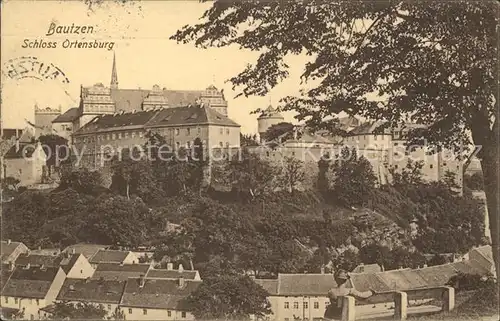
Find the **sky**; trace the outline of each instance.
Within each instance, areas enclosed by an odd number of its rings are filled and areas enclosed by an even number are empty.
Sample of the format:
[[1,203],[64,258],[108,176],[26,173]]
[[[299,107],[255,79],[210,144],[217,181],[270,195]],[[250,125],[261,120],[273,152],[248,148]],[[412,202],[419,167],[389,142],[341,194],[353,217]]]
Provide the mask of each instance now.
[[[35,103],[41,108],[61,106],[62,111],[78,106],[80,86],[91,86],[96,83],[110,84],[113,51],[116,55],[119,87],[151,89],[154,84],[174,90],[202,90],[212,84],[223,90],[229,105],[228,116],[240,124],[243,133],[255,133],[257,129],[257,116],[249,113],[258,108],[266,108],[270,103],[275,106],[280,99],[288,95],[296,95],[299,91],[300,76],[307,58],[300,56],[290,57],[287,62],[292,66],[289,79],[280,84],[266,97],[233,98],[238,94],[226,80],[242,71],[246,65],[256,61],[258,53],[239,49],[238,47],[199,49],[192,44],[178,44],[168,38],[184,25],[196,23],[206,9],[210,8],[210,3],[200,3],[196,1],[145,1],[123,4],[108,2],[90,9],[81,1],[38,1],[10,0],[2,1],[1,19],[2,41],[1,52],[2,74],[2,119],[4,128],[25,128],[26,120],[33,121]],[[29,78],[11,79],[5,75],[8,69],[8,60],[20,57],[36,57],[38,61],[54,65],[64,72],[70,83],[65,84],[58,80],[41,80]],[[62,25],[94,26],[94,34],[58,35],[45,36],[52,22]],[[113,50],[81,48],[62,48],[62,43],[65,39],[111,41],[115,42]],[[25,39],[49,42],[58,41],[58,48],[22,48]],[[284,114],[286,121],[293,121],[293,114]]]

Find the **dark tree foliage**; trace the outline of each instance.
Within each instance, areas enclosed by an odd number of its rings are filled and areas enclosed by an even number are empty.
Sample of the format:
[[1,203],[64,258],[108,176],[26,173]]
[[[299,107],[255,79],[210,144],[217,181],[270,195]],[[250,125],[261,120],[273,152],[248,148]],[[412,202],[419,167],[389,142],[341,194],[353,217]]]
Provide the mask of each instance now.
[[186,302],[191,308],[195,317],[201,319],[247,320],[252,315],[261,318],[271,313],[270,304],[267,299],[268,294],[262,287],[246,276],[240,276],[226,275],[215,278],[208,278],[187,298]]
[[260,52],[256,64],[247,66],[242,72],[230,79],[234,86],[240,88],[243,95],[265,95],[289,75],[289,65],[284,62],[288,55],[304,54],[312,58],[304,66],[301,80],[307,84],[314,83],[297,96],[285,99],[283,109],[296,112],[299,119],[314,127],[329,126],[324,118],[343,112],[368,118],[388,121],[391,125],[401,124],[409,118],[414,122],[425,125],[424,129],[410,131],[410,142],[425,139],[432,145],[453,147],[459,150],[469,143],[483,147],[478,155],[483,171],[484,186],[491,225],[493,253],[498,272],[499,166],[499,85],[498,52],[499,19],[497,2],[487,0],[470,2],[442,1],[410,2],[406,1],[331,1],[313,0],[305,2],[285,1],[271,1],[231,2],[219,0],[214,2],[197,24],[185,26],[170,38],[186,43],[191,42],[202,48],[236,45],[244,49]]
[[56,302],[54,306],[52,314],[50,315],[50,319],[57,320],[71,319],[80,320],[84,319],[87,320],[104,320],[107,313],[103,305],[97,305],[89,303],[78,303]]
[[38,139],[42,146],[45,153],[48,157],[46,161],[46,164],[49,169],[49,175],[51,174],[51,170],[56,167],[69,163],[70,150],[68,147],[68,143],[67,139],[57,135],[51,134],[49,135],[41,135]]
[[277,144],[293,138],[294,125],[288,122],[283,122],[270,126],[261,138],[267,142],[271,142],[273,141]]
[[103,179],[101,173],[97,171],[90,171],[85,168],[74,170],[70,169],[72,168],[65,167],[61,175],[60,183],[57,190],[62,190],[70,188],[80,193],[90,194],[96,196],[102,194],[110,191],[103,186]]
[[240,145],[243,147],[255,146],[259,146],[259,143],[256,135],[245,135],[240,133]]
[[368,160],[362,156],[358,157],[356,149],[351,150],[347,147],[342,149],[341,154],[335,161],[333,165],[333,177],[332,181],[333,189],[333,194],[340,203],[341,204],[349,206],[356,205],[366,205],[374,188],[377,180],[372,167]]

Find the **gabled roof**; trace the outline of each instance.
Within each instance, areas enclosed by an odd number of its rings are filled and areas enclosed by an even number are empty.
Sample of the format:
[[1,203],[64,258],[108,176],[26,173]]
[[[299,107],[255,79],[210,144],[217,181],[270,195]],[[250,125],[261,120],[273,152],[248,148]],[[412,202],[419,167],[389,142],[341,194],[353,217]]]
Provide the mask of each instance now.
[[154,110],[139,111],[135,112],[120,113],[112,115],[104,115],[96,118],[88,123],[76,132],[76,134],[81,134],[93,132],[103,132],[113,130],[138,128],[161,127],[193,125],[216,125],[223,126],[240,127],[240,125],[209,107],[189,106],[191,107],[184,107],[166,108]]
[[65,112],[57,117],[53,120],[52,119],[52,123],[63,123],[72,122],[78,118],[79,114],[79,109],[78,107],[74,107],[69,109]]
[[38,298],[40,299],[45,298],[50,287],[59,270],[59,267],[49,267],[41,269],[40,267],[30,267],[29,269],[23,268],[16,268],[2,290],[2,295],[15,297]]
[[18,247],[23,247],[27,251],[27,247],[21,242],[17,242],[1,241],[0,245],[1,257],[1,262],[3,263],[7,263],[3,260],[7,260]]
[[[376,121],[374,122],[366,122],[353,129],[348,133],[351,135],[360,135],[373,134],[376,128],[377,128],[386,123],[385,121]],[[384,134],[390,134],[390,130],[387,128],[385,129],[384,130]]]
[[122,296],[125,287],[126,281],[104,280],[97,279],[95,280],[70,279],[66,279],[57,297],[57,300],[68,301],[77,301],[118,304]]
[[99,250],[90,258],[89,262],[94,264],[101,263],[122,263],[127,257],[131,252],[130,251],[110,250]]
[[170,279],[178,279],[182,277],[182,278],[190,280],[194,280],[195,279],[197,275],[197,271],[187,270],[180,272],[177,270],[155,269],[150,269],[145,277],[149,278]]
[[49,266],[53,266],[51,267],[59,266],[59,261],[61,260],[57,257],[59,256],[48,255],[32,254],[28,253],[24,253],[20,255],[19,255],[15,263],[16,266],[26,266],[29,264],[32,266],[42,266],[40,265]]
[[4,286],[10,278],[13,272],[14,271],[9,268],[11,268],[9,264],[2,264],[1,267],[0,289],[0,293],[1,292]]
[[123,306],[147,308],[166,309],[187,310],[186,306],[182,304],[183,300],[191,294],[202,283],[199,281],[184,281],[184,286],[179,287],[177,280],[159,279],[144,279],[144,287],[140,287],[140,279],[130,278],[127,282],[121,302],[122,307]]
[[63,253],[67,253],[82,254],[88,259],[89,259],[101,249],[105,249],[110,247],[110,245],[94,244],[83,243],[79,243],[77,244],[68,246],[68,247],[63,250]]
[[336,284],[331,274],[278,274],[278,295],[299,296],[303,295],[316,296],[325,296],[331,288],[336,287]]
[[272,105],[269,105],[261,114],[258,118],[258,120],[261,119],[269,118],[284,119],[284,118],[281,113],[276,110]]
[[97,279],[102,278],[106,280],[114,280],[125,281],[129,278],[136,278],[141,276],[145,276],[150,268],[150,264],[130,264],[108,263],[99,263],[92,277],[93,279]]

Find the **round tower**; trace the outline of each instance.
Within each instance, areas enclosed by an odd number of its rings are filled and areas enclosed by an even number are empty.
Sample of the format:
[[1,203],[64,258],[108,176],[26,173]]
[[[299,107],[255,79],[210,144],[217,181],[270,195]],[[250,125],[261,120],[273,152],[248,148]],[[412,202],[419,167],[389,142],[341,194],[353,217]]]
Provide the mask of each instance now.
[[257,120],[258,122],[258,130],[260,137],[264,137],[264,135],[269,128],[274,125],[284,122],[284,117],[275,109],[270,105],[269,105],[267,109],[262,112],[262,113]]

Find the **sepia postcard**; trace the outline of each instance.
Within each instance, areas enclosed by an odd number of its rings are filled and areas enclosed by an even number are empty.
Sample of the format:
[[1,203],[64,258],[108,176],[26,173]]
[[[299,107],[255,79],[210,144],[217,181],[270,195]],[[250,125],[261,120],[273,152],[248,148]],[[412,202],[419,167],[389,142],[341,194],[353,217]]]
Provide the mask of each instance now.
[[0,191],[1,249],[0,312],[1,320],[223,320],[228,321],[499,320],[498,274],[500,193],[499,69],[500,7],[497,1],[309,0],[3,0],[1,4]]

